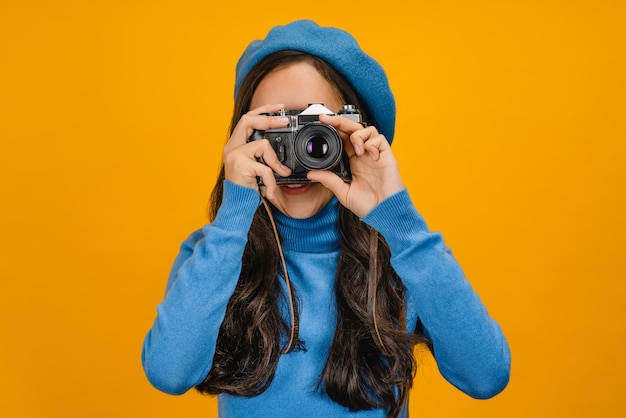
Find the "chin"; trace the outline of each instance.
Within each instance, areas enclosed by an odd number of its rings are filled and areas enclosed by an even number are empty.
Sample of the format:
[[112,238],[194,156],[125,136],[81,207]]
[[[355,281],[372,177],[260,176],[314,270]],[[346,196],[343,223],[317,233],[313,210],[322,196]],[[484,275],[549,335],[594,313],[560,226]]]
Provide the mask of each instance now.
[[286,185],[280,186],[275,198],[272,204],[281,212],[287,216],[297,219],[305,219],[313,216],[323,209],[333,196],[331,192],[319,183],[301,183],[303,184]]

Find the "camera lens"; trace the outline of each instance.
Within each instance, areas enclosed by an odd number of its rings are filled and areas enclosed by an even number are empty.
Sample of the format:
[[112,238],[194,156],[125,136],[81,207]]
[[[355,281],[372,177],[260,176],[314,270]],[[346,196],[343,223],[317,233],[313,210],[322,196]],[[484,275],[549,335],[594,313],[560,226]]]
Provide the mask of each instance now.
[[334,127],[318,122],[308,124],[301,128],[296,137],[294,143],[294,149],[295,155],[299,163],[308,170],[327,170],[333,168],[340,160],[343,149],[342,141],[338,133]]
[[312,137],[308,139],[306,146],[306,152],[313,158],[318,158],[316,159],[322,158],[328,153],[329,147],[327,142],[324,137],[316,136],[317,137]]

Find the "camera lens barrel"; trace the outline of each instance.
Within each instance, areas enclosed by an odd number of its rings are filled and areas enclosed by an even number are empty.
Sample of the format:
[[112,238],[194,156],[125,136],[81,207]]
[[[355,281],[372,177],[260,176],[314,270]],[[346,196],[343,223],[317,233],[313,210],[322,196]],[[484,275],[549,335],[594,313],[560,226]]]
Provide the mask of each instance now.
[[294,140],[294,154],[299,163],[305,168],[309,170],[328,170],[334,167],[340,161],[343,150],[343,144],[338,132],[334,127],[318,122],[313,122],[302,127]]

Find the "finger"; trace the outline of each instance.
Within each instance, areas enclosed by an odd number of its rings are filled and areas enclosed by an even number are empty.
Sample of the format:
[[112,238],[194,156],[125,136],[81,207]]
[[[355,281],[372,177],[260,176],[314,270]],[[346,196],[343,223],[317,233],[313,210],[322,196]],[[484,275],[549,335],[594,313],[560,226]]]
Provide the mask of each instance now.
[[270,199],[274,198],[277,187],[276,180],[274,176],[274,172],[267,166],[264,166],[258,169],[258,176],[262,181],[262,186],[259,187],[261,193],[266,197]]
[[[267,140],[260,140],[251,142],[224,154],[224,165],[226,178],[238,184],[251,186],[256,185],[258,176],[271,187],[274,182],[274,171],[281,176],[287,176],[292,172],[289,168],[281,164],[271,146]],[[269,167],[266,163],[265,160],[269,162]],[[263,162],[258,160],[263,158]]]
[[364,152],[367,152],[374,160],[378,160],[382,151],[381,147],[385,144],[389,145],[383,135],[377,135],[375,138],[371,139],[364,143]]
[[265,105],[250,111],[242,116],[235,127],[229,141],[229,146],[236,146],[245,143],[255,130],[263,131],[270,129],[280,128],[285,126],[289,123],[289,119],[284,117],[266,115],[265,113],[275,113],[284,108],[284,104],[276,104],[272,105]]
[[267,104],[250,110],[245,114],[250,115],[257,115],[265,113],[276,113],[282,109],[284,108],[284,104]]
[[342,116],[334,115],[333,116],[324,114],[320,114],[319,119],[323,122],[334,127],[341,132],[345,133],[349,136],[354,132],[360,129],[363,129],[363,126],[359,123]]
[[311,171],[307,173],[307,178],[310,180],[315,181],[320,183],[331,191],[339,200],[343,205],[346,205],[346,199],[349,187],[339,176],[332,172],[328,171],[321,171],[317,170],[315,171]]
[[332,116],[324,114],[320,114],[319,117],[321,122],[333,126],[339,133],[344,143],[345,152],[349,158],[356,153],[358,155],[362,155],[362,148],[356,149],[353,145],[349,138],[355,130],[363,128],[361,124],[352,121],[344,117],[338,116]]
[[360,130],[356,131],[350,136],[350,140],[357,151],[357,155],[362,155],[367,149],[372,150],[374,144],[378,150],[382,150],[386,145],[388,148],[388,143],[383,135],[379,133],[377,129],[373,126],[369,126]]
[[282,164],[273,148],[268,140],[265,139],[251,142],[250,145],[254,152],[253,154],[256,159],[262,159],[264,164],[272,170],[280,175],[280,176],[285,177],[291,174],[291,169],[288,167]]
[[[271,171],[275,171],[281,176],[287,176],[291,173],[291,169],[281,163],[268,140],[264,139],[250,142],[229,153],[225,153],[224,164],[235,168],[238,165],[243,165],[256,167],[257,163],[264,167],[268,167]],[[258,162],[260,158],[263,162]],[[257,176],[261,174],[253,173]]]
[[255,131],[265,131],[272,129],[281,128],[287,126],[289,122],[289,118],[276,116],[262,115],[244,115],[233,131],[233,133],[229,142],[235,145],[246,143]]
[[342,133],[349,135],[349,140],[357,156],[362,156],[365,151],[364,143],[380,135],[381,135],[374,126],[363,127],[362,124],[341,116],[320,115],[320,120],[334,127]]

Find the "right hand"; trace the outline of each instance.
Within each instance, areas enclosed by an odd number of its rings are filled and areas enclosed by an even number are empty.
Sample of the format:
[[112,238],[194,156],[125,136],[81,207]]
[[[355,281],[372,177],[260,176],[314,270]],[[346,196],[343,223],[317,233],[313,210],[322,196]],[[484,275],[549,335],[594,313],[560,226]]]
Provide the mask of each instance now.
[[[269,198],[273,198],[277,186],[274,176],[274,171],[283,177],[291,175],[291,170],[280,162],[274,150],[266,139],[247,142],[248,138],[253,134],[254,130],[265,130],[284,127],[288,124],[288,119],[273,116],[263,115],[261,113],[276,113],[285,106],[277,103],[276,105],[266,105],[252,110],[241,117],[234,129],[230,138],[224,147],[223,156],[225,175],[225,179],[242,186],[259,190],[257,177],[261,178],[265,188],[259,191]],[[264,163],[260,162],[259,158],[263,159]]]

